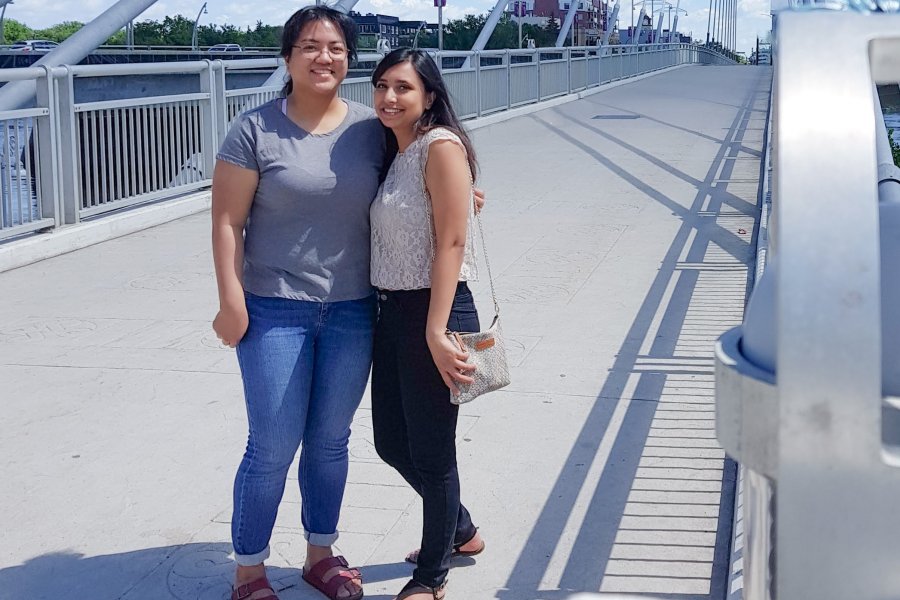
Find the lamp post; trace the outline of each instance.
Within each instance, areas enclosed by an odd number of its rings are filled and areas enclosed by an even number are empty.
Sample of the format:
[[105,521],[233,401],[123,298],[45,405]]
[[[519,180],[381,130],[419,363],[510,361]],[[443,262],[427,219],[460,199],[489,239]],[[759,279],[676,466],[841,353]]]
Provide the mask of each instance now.
[[427,26],[427,22],[423,21],[419,26],[416,31],[414,38],[413,48],[416,49],[417,47],[417,42],[420,32]]
[[197,52],[198,48],[198,29],[199,21],[202,15],[207,13],[207,2],[204,2],[200,10],[194,23],[193,31],[192,36],[192,50]]
[[515,0],[512,2],[513,8],[513,14],[517,17],[518,29],[518,48],[521,49],[523,45],[522,19],[525,15],[527,10],[527,4],[525,0]]
[[13,0],[0,0],[0,6],[2,6],[2,12],[0,12],[0,44],[5,44],[5,27],[4,22],[6,9],[8,4],[14,3]]
[[443,49],[443,8],[446,4],[446,0],[434,0],[434,6],[438,8],[438,49],[440,53]]

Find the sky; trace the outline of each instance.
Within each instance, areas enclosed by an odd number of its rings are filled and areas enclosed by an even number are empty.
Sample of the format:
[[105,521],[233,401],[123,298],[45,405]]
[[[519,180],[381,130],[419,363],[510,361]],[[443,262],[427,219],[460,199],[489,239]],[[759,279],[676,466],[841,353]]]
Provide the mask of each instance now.
[[[6,17],[20,21],[33,28],[40,29],[68,20],[87,22],[115,4],[115,0],[16,0],[7,7]],[[265,24],[280,25],[297,9],[311,2],[278,0],[266,2],[250,2],[246,0],[208,0],[207,13],[201,16],[201,24],[232,24],[240,27],[253,26],[260,20]],[[769,30],[771,0],[738,0],[737,50],[749,53],[755,46],[756,38]],[[371,12],[397,16],[403,19],[420,19],[437,22],[437,9],[433,7],[433,0],[360,0],[354,10],[364,14]],[[695,39],[705,39],[709,14],[709,0],[681,0],[681,8],[687,12],[679,17],[679,31],[692,34]],[[166,16],[182,15],[194,20],[204,0],[158,0],[138,20],[160,20]],[[461,17],[466,14],[478,14],[490,11],[497,0],[447,0],[444,15],[445,20]],[[621,0],[623,4],[619,14],[619,26],[626,29],[631,23],[628,13],[631,6],[631,0]],[[635,0],[635,21],[640,8],[640,0]],[[654,0],[657,10],[665,0]],[[668,16],[667,12],[663,27],[667,28]],[[651,3],[647,0],[648,12]]]

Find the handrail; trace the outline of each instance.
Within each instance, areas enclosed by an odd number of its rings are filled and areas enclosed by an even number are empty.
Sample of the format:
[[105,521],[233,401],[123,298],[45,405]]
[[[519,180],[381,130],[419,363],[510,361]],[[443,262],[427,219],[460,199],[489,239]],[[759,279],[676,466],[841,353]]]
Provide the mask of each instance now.
[[[278,57],[239,60],[203,60],[0,70],[0,81],[31,81],[39,83],[38,108],[0,114],[17,130],[14,157],[7,160],[12,166],[28,155],[27,178],[0,172],[0,214],[11,211],[2,202],[14,185],[32,187],[35,175],[42,181],[31,200],[19,193],[16,206],[33,203],[33,218],[17,208],[15,220],[0,223],[0,240],[29,231],[70,223],[133,205],[172,197],[209,186],[216,151],[235,116],[279,95],[282,82],[253,88],[227,89],[226,74],[275,69],[284,62]],[[434,53],[444,63],[443,74],[461,119],[470,119],[588,90],[609,82],[681,64],[703,63],[730,64],[729,60],[695,46],[674,44],[629,48],[627,54],[605,54],[602,47],[548,48]],[[74,93],[81,79],[151,75],[177,75],[189,81],[177,93],[140,98],[116,97],[89,102]],[[371,106],[372,96],[368,77],[352,77],[343,82],[341,95]],[[379,62],[382,54],[360,54],[361,64]]]

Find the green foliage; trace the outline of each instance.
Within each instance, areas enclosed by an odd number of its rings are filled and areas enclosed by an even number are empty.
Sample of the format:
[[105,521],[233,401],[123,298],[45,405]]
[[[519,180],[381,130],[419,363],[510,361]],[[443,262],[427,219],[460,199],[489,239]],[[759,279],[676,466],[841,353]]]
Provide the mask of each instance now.
[[124,29],[117,32],[107,39],[105,43],[107,45],[122,46],[126,44],[126,33]]
[[6,44],[11,44],[15,42],[35,38],[34,31],[22,23],[13,19],[4,19],[4,39]]
[[72,21],[66,21],[46,29],[34,31],[34,39],[44,39],[58,42],[62,42],[82,28],[84,24],[80,22]]
[[[451,20],[444,24],[444,50],[470,50],[488,18],[487,14],[481,15],[467,15],[461,19]],[[498,23],[486,46],[487,49],[511,49],[518,48],[518,21],[506,13]],[[523,24],[522,31],[524,41],[527,37],[534,40],[537,47],[546,47],[554,45],[559,32],[559,20],[551,17],[545,27],[528,24]],[[438,48],[438,35],[422,32],[419,37],[418,46],[422,48]]]
[[473,15],[469,14],[461,19],[451,20],[444,25],[444,50],[467,50],[471,49],[487,19],[487,15]]
[[[224,43],[236,43],[245,48],[280,48],[283,26],[265,25],[259,20],[253,28],[240,29],[232,25],[201,24],[198,28],[198,43],[202,48]],[[187,47],[191,46],[194,21],[181,15],[165,17],[162,21],[143,21],[134,23],[134,41],[137,46],[176,46]],[[488,18],[487,14],[477,15],[467,15],[460,19],[447,21],[444,26],[444,49],[449,50],[470,50]],[[33,30],[14,20],[5,20],[6,43],[27,39],[46,39],[62,42],[81,28],[84,24],[77,22],[64,22],[44,30]],[[498,24],[487,45],[487,49],[518,48],[518,22],[508,15],[504,15]],[[559,33],[560,23],[558,18],[551,17],[545,27],[523,24],[523,39],[531,38],[537,47],[553,46]],[[423,31],[419,34],[418,46],[422,48],[436,48],[438,44],[438,34]],[[361,35],[360,40],[360,50],[375,49],[376,36]],[[113,45],[122,45],[126,42],[124,30],[110,37],[106,44]],[[403,43],[413,43],[410,38]]]
[[894,140],[893,134],[895,129],[888,129],[888,136],[895,165],[900,166],[900,143]]

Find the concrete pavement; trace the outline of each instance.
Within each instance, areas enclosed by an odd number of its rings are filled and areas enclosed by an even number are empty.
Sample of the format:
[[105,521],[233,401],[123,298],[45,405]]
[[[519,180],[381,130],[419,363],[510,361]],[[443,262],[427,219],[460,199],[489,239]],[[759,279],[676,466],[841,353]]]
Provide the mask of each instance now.
[[[771,71],[752,67],[689,67],[611,89],[585,99],[480,129],[473,134],[490,203],[484,216],[513,367],[513,385],[464,408],[458,434],[464,497],[489,544],[483,556],[455,562],[447,599],[557,600],[582,591],[641,593],[685,600],[723,598],[727,584],[735,469],[714,440],[712,343],[719,333],[740,322],[752,259],[758,177]],[[235,353],[220,346],[209,328],[216,301],[209,246],[208,215],[202,214],[0,274],[0,404],[4,411],[0,456],[5,485],[0,488],[0,598],[50,599],[203,600],[226,598],[233,566],[228,557],[231,486],[247,435]],[[402,558],[420,537],[420,505],[412,492],[374,453],[367,396],[353,426],[350,475],[338,546],[364,572],[367,599],[389,600],[412,571]],[[299,524],[299,492],[289,483],[274,534],[270,576],[288,600],[322,597],[298,579],[305,548]],[[475,291],[483,317],[490,309],[485,281]]]

